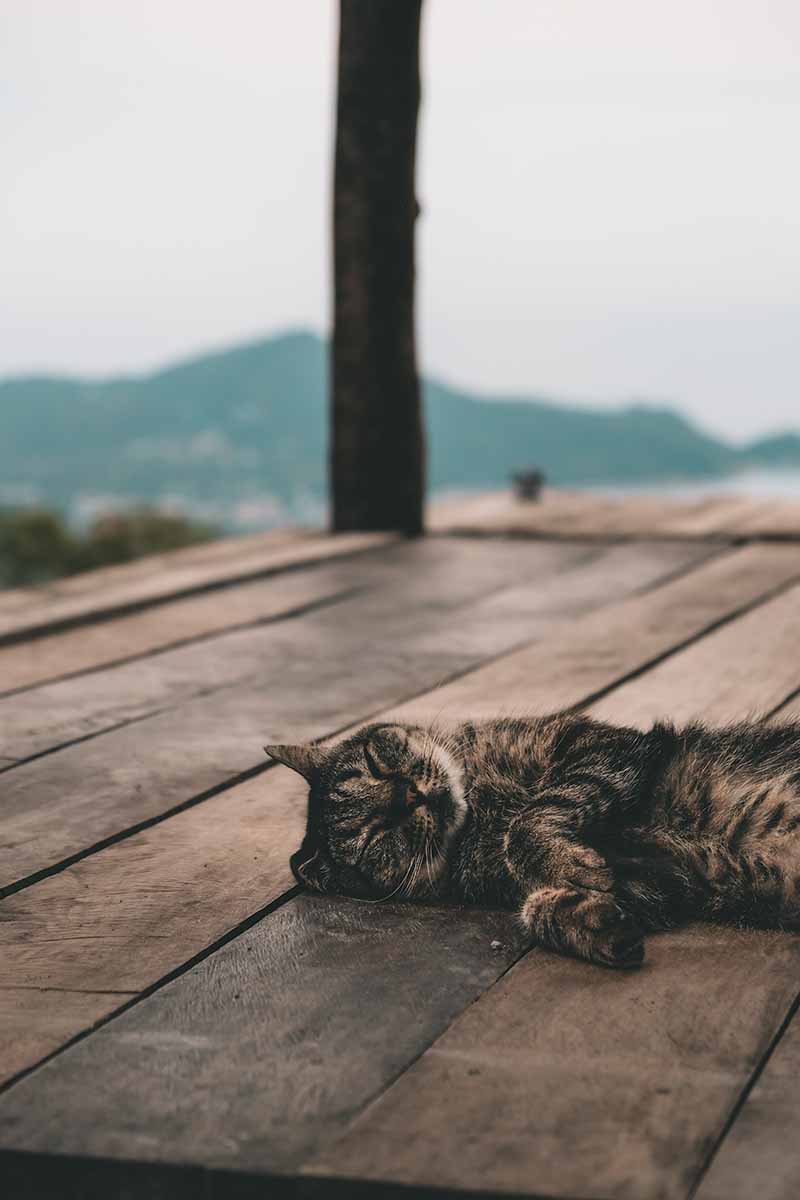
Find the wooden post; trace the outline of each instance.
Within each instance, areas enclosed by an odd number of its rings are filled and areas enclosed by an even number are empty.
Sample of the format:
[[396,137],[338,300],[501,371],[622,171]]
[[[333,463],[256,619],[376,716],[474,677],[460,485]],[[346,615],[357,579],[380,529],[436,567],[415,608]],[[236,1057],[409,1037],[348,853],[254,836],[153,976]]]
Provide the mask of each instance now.
[[414,329],[414,228],[418,210],[414,187],[416,128],[420,93],[419,60],[420,0],[341,0],[334,194],[334,324],[332,353],[331,442],[332,525],[335,530],[397,530],[413,536],[423,531],[424,445]]

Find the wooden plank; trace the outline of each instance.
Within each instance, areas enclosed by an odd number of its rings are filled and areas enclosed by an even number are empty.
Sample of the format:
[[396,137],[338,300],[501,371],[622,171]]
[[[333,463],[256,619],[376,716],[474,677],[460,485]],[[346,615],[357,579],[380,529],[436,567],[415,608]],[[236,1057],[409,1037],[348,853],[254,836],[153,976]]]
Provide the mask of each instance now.
[[[158,827],[111,847],[6,901],[3,909],[8,918],[3,966],[7,981],[18,981],[23,970],[31,986],[97,986],[90,978],[111,979],[119,952],[119,936],[106,928],[110,897],[125,897],[139,875],[136,891],[153,893],[145,907],[127,905],[122,915],[129,967],[139,954],[139,968],[151,981],[195,953],[220,933],[219,922],[228,928],[259,904],[258,898],[272,895],[259,868],[254,892],[242,882],[243,867],[235,859],[254,838],[249,824],[256,795],[271,798],[265,809],[269,837],[283,850],[277,861],[278,894],[287,883],[286,862],[299,833],[297,825],[280,826],[282,787],[299,796],[296,779],[271,772],[264,780],[256,779],[203,803],[203,811],[189,810],[165,822],[163,835]],[[150,779],[136,776],[137,755],[142,756],[141,747],[131,746],[132,763],[122,754],[118,774],[138,803],[148,803],[151,793],[163,805],[164,774],[176,754],[169,738],[164,749],[164,768],[156,761]],[[96,787],[86,789],[86,773],[78,762],[69,813],[81,814],[72,806],[87,803],[93,818],[104,812],[108,799]],[[184,896],[197,925],[184,926],[183,889],[164,889],[163,878],[172,878],[173,865],[184,862],[187,876],[196,873],[196,893],[187,887]],[[33,844],[52,836],[54,821],[48,819],[48,806],[57,804],[65,786],[63,769],[45,798]],[[623,560],[614,553],[611,572],[599,569],[593,602],[598,603],[610,580],[631,579],[620,567]],[[320,694],[311,681],[299,691],[305,719],[311,699]],[[214,732],[203,728],[188,744],[190,759]],[[567,575],[563,594],[550,592],[545,601],[558,613],[570,586]],[[174,912],[174,928],[168,918],[151,914],[161,905]],[[20,807],[31,804],[31,795],[43,795],[28,788],[20,798]],[[200,834],[191,852],[187,846],[196,823]],[[149,937],[153,929],[170,931],[163,941]],[[141,867],[130,867],[130,856],[141,856]],[[423,591],[418,575],[412,581],[417,594]],[[392,671],[392,686],[397,688],[397,663]],[[54,917],[63,927],[51,935]],[[287,714],[283,711],[281,733],[286,733]],[[333,698],[341,715],[341,692]],[[244,909],[238,907],[240,891],[244,890]],[[19,843],[14,848],[14,862],[19,860]],[[233,893],[220,905],[220,894]]]
[[[22,662],[44,642],[82,646],[83,640],[108,639],[131,622],[146,622],[145,629],[176,626],[185,619],[185,606],[201,605],[204,613],[236,611],[242,592],[247,594],[242,604],[259,603],[258,596],[285,597],[287,602],[360,590],[384,593],[379,598],[365,597],[360,606],[372,610],[377,604],[382,620],[406,618],[411,609],[420,615],[467,604],[514,582],[541,580],[597,558],[597,549],[531,544],[521,554],[517,547],[496,543],[472,544],[443,538],[435,547],[423,542],[395,544],[378,553],[326,564],[228,590],[222,597],[217,594],[191,598],[156,610],[0,650],[0,664],[19,653]],[[118,669],[37,689],[34,693],[0,700],[0,752],[18,760],[175,704],[191,695],[229,685],[269,666],[271,647],[284,645],[285,629],[276,628],[234,637],[216,638],[205,644],[163,654],[155,661],[122,665]],[[653,576],[693,561],[691,548],[668,559],[657,547],[629,565],[619,564],[634,589],[651,581]],[[295,654],[302,654],[302,631],[287,634]],[[376,609],[368,628],[375,627]]]
[[613,538],[637,537],[694,538],[725,540],[754,537],[800,540],[800,503],[724,494],[688,499],[645,494],[611,495],[600,493],[545,489],[537,502],[520,502],[508,491],[450,500],[433,506],[429,524],[434,531],[500,535],[505,534],[554,537]]
[[[750,515],[759,502],[752,499],[729,495],[704,496],[696,500],[673,504],[667,499],[663,507],[661,519],[657,523],[658,532],[666,536],[689,537],[708,537],[729,535],[731,526],[735,527],[736,516]],[[638,503],[638,497],[630,503]]]
[[[2,968],[7,978],[37,986],[124,990],[147,987],[284,889],[289,881],[286,859],[300,836],[304,790],[301,781],[280,767],[263,778],[251,780],[128,840],[115,845],[4,901],[6,920],[0,928]],[[762,588],[770,586],[769,566],[782,562],[766,549],[758,563],[748,551],[734,554],[729,582],[738,579],[742,586],[757,568]],[[673,609],[663,609],[661,593],[686,581],[678,580],[649,595],[651,617],[668,637],[664,625]],[[547,706],[549,675],[542,681],[529,677],[531,703]],[[708,570],[719,584],[718,562],[696,571],[696,590],[708,596]],[[605,679],[610,685],[616,677],[617,659],[611,654]],[[594,687],[597,663],[587,658],[587,677]],[[492,695],[499,708],[504,694],[501,676]],[[250,847],[267,856],[266,860],[250,862]],[[573,672],[574,699],[580,699],[580,678]],[[425,715],[425,698],[408,716]],[[570,625],[563,636],[573,640],[575,625]],[[737,589],[735,601],[728,593],[727,603],[742,603]],[[710,609],[694,610],[707,621]],[[423,997],[409,1016],[416,1020]],[[619,638],[611,621],[612,641]],[[296,986],[307,986],[301,973]],[[551,649],[558,656],[556,638]],[[469,675],[462,682],[469,689]]]
[[[1,775],[0,887],[6,888],[177,806],[263,764],[262,745],[269,740],[316,737],[359,720],[405,696],[413,695],[521,642],[540,636],[561,618],[571,584],[570,563],[579,563],[585,551],[575,547],[530,546],[408,543],[382,555],[386,569],[382,592],[367,592],[333,608],[319,609],[294,622],[242,631],[103,673],[61,683],[0,702],[7,738],[2,750],[12,756],[43,744],[42,721],[50,737],[113,727],[102,736],[16,767]],[[673,570],[677,558],[655,547],[634,566],[636,556],[595,552],[594,588],[581,588],[586,608]],[[458,602],[496,589],[502,571],[517,578],[533,576],[527,590],[516,589],[517,608],[483,624],[480,635],[465,643],[458,627],[469,607]],[[425,582],[425,562],[435,556],[436,567]],[[380,578],[379,561],[369,568]],[[342,667],[357,661],[359,670]]]
[[335,1143],[306,1165],[308,1173],[317,1176],[546,1196],[651,1200],[686,1197],[712,1133],[720,1128],[748,1071],[753,1068],[785,1010],[788,978],[797,973],[800,954],[785,936],[735,930],[691,928],[652,939],[649,966],[639,972],[614,974],[534,950],[474,1005]]
[[[796,1132],[796,1115],[800,1105],[800,1024],[795,1014],[744,1102],[741,1112],[732,1112],[733,1124],[716,1152],[696,1194],[698,1200],[748,1200],[756,1194],[763,1200],[794,1200],[800,1175],[800,1152]],[[800,700],[796,695],[776,713],[776,720],[788,719],[800,720]]]
[[223,596],[215,591],[160,605],[101,623],[0,647],[0,695],[76,674],[127,661],[231,629],[274,619],[342,594],[346,583],[340,576],[337,584],[320,569],[276,576],[226,589]]
[[[310,1174],[417,1185],[572,1196],[671,1200],[688,1195],[739,1096],[778,1031],[797,993],[800,941],[797,935],[700,927],[648,939],[648,966],[640,973],[609,976],[535,951],[465,1014],[335,1145],[309,1165]],[[646,675],[615,690],[589,711],[607,720],[647,726],[653,714],[645,703],[649,678],[656,680],[659,716],[684,717],[685,695],[693,686],[692,713],[713,720],[747,717],[754,696],[774,698],[795,685],[800,667],[796,660],[798,592],[795,588],[675,656]],[[402,1127],[404,1139],[390,1136]]]
[[800,1109],[800,1023],[795,1016],[748,1097],[731,1130],[725,1138],[697,1192],[697,1200],[751,1200],[756,1196],[761,1200],[796,1200],[800,1176],[800,1142],[797,1135],[797,1114]]
[[467,528],[486,518],[492,518],[499,512],[504,512],[511,501],[511,493],[505,490],[449,495],[428,504],[426,515],[426,528],[429,533],[452,533],[456,527]]
[[[303,789],[287,769],[274,769],[206,802],[201,808],[184,811],[2,901],[0,936],[0,989],[14,987],[64,989],[73,992],[139,992],[285,892],[293,883],[288,864],[289,854],[299,843],[304,828]],[[0,1075],[6,1075],[6,1063],[1,1062]],[[118,1006],[111,998],[107,1011]]]
[[511,914],[389,904],[377,906],[302,896],[286,905],[178,979],[24,1081],[0,1103],[2,1147],[106,1157],[142,1155],[152,1162],[184,1162],[239,1171],[290,1171],[323,1140],[342,1130],[350,1117],[379,1092],[518,957],[524,946]]
[[[591,613],[570,625],[569,635],[547,644],[535,645],[489,664],[452,684],[447,684],[426,695],[423,705],[414,704],[418,719],[454,720],[531,711],[534,695],[547,712],[567,707],[599,692],[689,640],[797,578],[800,568],[800,550],[792,546],[752,545],[721,556],[697,570],[650,593],[628,599],[610,610]],[[407,710],[400,705],[393,715],[402,718]]]
[[[594,537],[598,499],[593,493],[545,489],[537,502],[520,502],[508,491],[490,493],[457,501],[444,501],[441,506],[432,506],[428,524],[432,531],[456,534],[555,536],[581,528],[580,537]],[[609,508],[605,499],[601,506]]]
[[683,723],[699,717],[720,724],[745,716],[762,717],[772,712],[800,686],[800,587],[795,586],[663,662],[592,707],[598,718],[644,727],[661,718]]
[[124,993],[101,993],[61,991],[54,993],[45,989],[17,987],[0,987],[0,1059],[9,1075],[13,1074],[45,1056],[69,1039],[75,1030],[104,1016],[109,1011],[109,1005],[120,1006],[130,997]]
[[133,579],[128,578],[66,595],[59,592],[29,595],[10,611],[0,613],[0,643],[13,641],[124,613],[203,590],[243,581],[301,565],[319,562],[339,556],[356,554],[386,544],[393,539],[390,534],[354,533],[299,540],[251,552],[244,556],[210,563],[182,562],[161,572],[144,574]]
[[785,500],[773,499],[740,523],[740,531],[745,536],[749,536],[793,540],[800,539],[800,503],[796,500]]
[[146,555],[133,561],[112,565],[59,578],[40,584],[21,588],[0,590],[0,613],[5,614],[19,611],[46,601],[84,596],[91,598],[99,589],[160,574],[174,567],[192,564],[211,564],[236,558],[246,557],[258,550],[271,549],[319,536],[320,530],[284,528],[247,536],[226,537],[158,554]]
[[797,721],[800,720],[800,688],[797,693],[790,697],[786,704],[782,705],[775,715],[778,720],[784,719]]

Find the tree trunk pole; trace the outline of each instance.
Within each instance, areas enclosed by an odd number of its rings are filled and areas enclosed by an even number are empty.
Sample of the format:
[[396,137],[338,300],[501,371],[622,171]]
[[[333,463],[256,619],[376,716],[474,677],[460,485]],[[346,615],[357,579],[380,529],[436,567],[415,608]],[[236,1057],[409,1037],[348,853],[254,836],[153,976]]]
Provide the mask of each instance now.
[[425,459],[419,383],[416,366],[414,318],[414,230],[418,210],[414,185],[417,116],[420,96],[419,43],[421,0],[341,0],[334,189],[334,323],[332,353],[331,442],[332,523],[334,530],[395,530],[411,535],[422,533]]

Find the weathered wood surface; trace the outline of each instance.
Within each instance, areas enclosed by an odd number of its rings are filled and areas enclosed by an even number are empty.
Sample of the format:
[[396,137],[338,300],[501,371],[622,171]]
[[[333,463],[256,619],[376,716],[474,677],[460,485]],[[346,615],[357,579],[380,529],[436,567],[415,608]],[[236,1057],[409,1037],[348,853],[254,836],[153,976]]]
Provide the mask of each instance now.
[[44,1057],[71,1038],[76,1031],[109,1012],[109,1006],[118,1007],[134,994],[60,990],[56,992],[45,989],[8,986],[4,984],[0,988],[0,1060],[3,1064],[5,1074],[12,1075]]
[[708,635],[696,644],[662,662],[618,692],[597,703],[592,710],[601,719],[645,727],[662,718],[685,723],[699,716],[719,724],[747,717],[758,719],[773,713],[800,684],[800,586],[795,586]]
[[[0,986],[22,981],[31,986],[127,990],[132,984],[127,972],[138,972],[140,989],[181,963],[289,887],[288,857],[301,835],[302,784],[291,774],[280,768],[216,796],[191,810],[101,852],[5,901],[6,927],[0,926]],[[595,601],[603,594],[603,578],[614,578],[616,587],[633,582],[630,572],[621,571],[622,559],[614,552],[610,576],[598,559]],[[40,851],[53,834],[53,808],[45,803],[37,816],[36,837],[29,843]],[[82,819],[80,773],[77,767],[77,784],[57,828]],[[274,854],[267,872],[262,861],[249,857],[249,846],[267,839]],[[97,806],[97,789],[92,786],[83,820],[102,820],[106,805]],[[32,792],[29,787],[19,794],[20,827],[29,833],[23,802]],[[155,768],[151,791],[163,800],[161,775]],[[125,944],[125,981],[118,978],[120,943]],[[563,596],[549,591],[546,603],[558,608]],[[65,798],[54,781],[50,806]],[[21,770],[5,777],[6,782],[23,778]],[[300,694],[307,705],[310,699],[305,685]],[[167,745],[163,762],[173,761]],[[187,755],[197,755],[197,745],[191,745]]]
[[[127,1156],[139,1145],[150,1161],[188,1162],[246,1170],[289,1171],[324,1140],[343,1130],[348,1120],[432,1042],[449,1022],[504,972],[525,948],[511,914],[321,900],[303,896],[293,901],[18,1086],[0,1105],[0,1145],[100,1156]],[[73,1096],[87,1094],[79,1119],[73,1108]]]
[[67,869],[3,900],[0,928],[0,987],[54,988],[92,992],[138,992],[189,959],[293,886],[287,857],[298,844],[304,828],[303,789],[287,769],[274,769],[204,803],[201,820],[197,809],[191,809],[74,864]]
[[364,533],[291,540],[233,557],[214,558],[212,562],[191,560],[157,571],[127,575],[119,567],[120,577],[101,583],[86,576],[80,578],[80,585],[69,591],[64,584],[50,590],[28,589],[21,593],[12,593],[6,609],[0,611],[0,644],[135,610],[204,590],[228,586],[274,572],[323,561],[334,557],[357,554],[387,544],[390,535]]
[[467,534],[597,538],[601,539],[656,537],[732,541],[751,538],[800,540],[800,502],[771,500],[728,495],[681,500],[665,496],[641,495],[613,496],[597,493],[545,489],[539,502],[518,501],[510,492],[499,492],[441,502],[432,507],[428,524],[433,531]]
[[[19,761],[74,740],[176,705],[191,697],[276,671],[275,657],[283,652],[293,661],[312,656],[318,646],[306,643],[310,628],[318,629],[307,612],[301,621],[219,636],[107,670],[0,699],[0,752]],[[574,546],[529,544],[520,552],[499,542],[476,546],[443,539],[436,550],[424,542],[399,543],[376,554],[330,563],[232,590],[231,597],[256,585],[268,596],[317,596],[318,603],[331,596],[363,592],[357,604],[323,625],[319,637],[332,625],[358,634],[366,611],[365,633],[379,643],[408,626],[410,609],[431,621],[446,610],[465,606],[521,581],[528,596],[520,598],[517,619],[539,603],[532,586],[581,564],[594,564],[600,555],[614,554],[613,550]],[[612,557],[609,576],[615,567],[622,570],[621,587],[643,587],[659,574],[692,562],[692,554],[663,557],[657,546],[640,557],[632,553],[627,567]],[[132,618],[119,618],[100,625],[54,636],[53,643],[119,627]],[[34,641],[0,649],[0,670],[5,659],[40,643]],[[169,617],[171,604],[135,619]],[[199,598],[174,603],[180,621],[184,605],[195,605]],[[224,595],[202,596],[225,608]],[[290,591],[300,583],[305,593]]]
[[[800,1022],[794,1010],[787,1028],[756,1078],[752,1090],[742,1097],[741,1111],[734,1109],[730,1116],[731,1126],[712,1158],[709,1168],[696,1194],[698,1200],[749,1200],[756,1195],[761,1200],[796,1200],[800,1178],[800,1146],[797,1135],[797,1114],[800,1109]],[[776,720],[789,719],[800,720],[800,702],[796,695],[776,713]],[[800,993],[800,977],[793,1007],[796,1011]]]
[[[593,969],[534,951],[462,1017],[354,1125],[339,1144],[323,1152],[309,1168],[314,1174],[433,1186],[639,1200],[687,1197],[750,1076],[771,1044],[798,992],[800,941],[796,935],[699,927],[649,939],[649,964],[639,973],[597,977]],[[769,684],[786,645],[767,639],[776,617],[769,602],[750,614],[750,637],[742,642],[752,687]],[[662,689],[663,716],[670,716],[669,694],[680,710],[686,686],[710,672],[705,639],[682,653],[682,670],[672,675],[672,690]],[[636,717],[635,697],[642,684],[638,679],[617,689],[592,710],[610,720],[649,725],[649,712]],[[745,717],[749,706],[748,690],[741,688],[736,712],[726,696],[721,707],[710,688],[707,707],[696,707],[694,715]],[[800,670],[795,656],[792,689]],[[726,658],[714,659],[725,670]]]
[[[536,696],[546,712],[572,706],[652,664],[665,655],[797,579],[800,572],[800,550],[794,547],[759,545],[733,550],[649,593],[629,599],[607,610],[572,621],[562,638],[513,653],[470,673],[463,679],[439,688],[427,695],[423,710],[414,702],[417,719],[455,720],[530,711]],[[407,710],[400,705],[394,715],[403,717]]]
[[697,1193],[698,1200],[796,1200],[800,1186],[800,1141],[798,1137],[797,1120],[800,1109],[800,1023],[795,1016],[755,1084],[716,1155]]
[[226,630],[276,619],[347,593],[351,586],[343,575],[319,569],[279,575],[219,592],[204,593],[96,624],[0,647],[0,695],[151,654],[156,651],[201,639]]
[[[618,976],[535,951],[490,987],[518,954],[508,915],[295,899],[239,932],[291,885],[286,861],[302,830],[302,783],[276,767],[84,859],[5,900],[0,909],[0,1063],[8,1076],[27,1067],[228,937],[232,941],[11,1088],[0,1102],[0,1169],[29,1195],[35,1175],[11,1146],[52,1154],[71,1154],[68,1176],[52,1175],[36,1195],[211,1195],[212,1176],[184,1177],[189,1163],[237,1172],[219,1183],[220,1196],[261,1185],[241,1172],[302,1171],[301,1190],[379,1181],[569,1196],[678,1200],[697,1181],[745,1087],[773,1042],[798,990],[798,942],[793,936],[698,928],[652,939],[644,971]],[[627,546],[589,558],[580,546],[570,567],[534,581],[479,588],[455,607],[444,580],[426,585],[428,565],[422,563],[384,622],[399,661],[414,634],[416,651],[431,654],[448,638],[449,653],[488,657],[499,652],[492,625],[552,636],[472,670],[402,709],[412,719],[505,711],[585,703],[608,718],[647,724],[653,715],[732,717],[793,702],[800,680],[795,663],[798,550],[763,545],[729,552],[687,571],[643,595],[554,628],[551,609],[578,611],[592,602],[592,574],[625,569]],[[367,663],[369,594],[297,619],[310,630],[301,658],[338,639],[341,664]],[[29,770],[102,745],[119,752],[116,731],[0,775],[0,789]],[[287,691],[316,704],[314,683],[287,659],[280,678]],[[724,1141],[704,1187],[724,1189],[725,1149]],[[176,696],[174,710],[142,722],[142,729],[192,706]],[[354,1036],[365,1044],[365,1062],[347,1060]],[[342,636],[342,617],[361,626],[362,638]],[[161,1164],[131,1175],[123,1159]],[[30,1028],[21,1028],[26,995],[32,996]],[[91,1161],[74,1155],[105,1156],[101,1175]],[[216,735],[200,721],[197,743]],[[544,620],[529,597],[543,594]],[[127,669],[93,673],[98,682]]]
[[[572,570],[587,555],[581,548],[560,546],[474,546],[465,558],[463,549],[439,547],[439,567],[424,582],[416,571],[434,551],[420,542],[385,552],[384,574],[378,562],[369,568],[384,587],[287,623],[246,630],[94,675],[0,700],[0,714],[8,740],[1,745],[9,754],[41,752],[55,734],[60,742],[112,727],[101,736],[0,773],[0,888],[5,888],[263,765],[262,745],[267,741],[320,737],[464,671],[514,645],[541,635],[562,618],[565,605],[592,607],[671,572],[682,559],[655,548],[640,555],[591,551],[594,585],[569,600]],[[474,622],[469,619],[470,605],[496,593],[504,580],[526,578],[527,586],[515,584],[513,600],[498,619]],[[459,634],[461,619],[476,631],[470,640]]]
[[779,936],[730,930],[689,929],[652,939],[649,966],[638,973],[610,975],[539,951],[532,952],[480,1000],[364,1115],[338,1144],[323,1152],[308,1168],[315,1174],[563,1197],[622,1197],[637,1200],[686,1196],[711,1142],[730,1111],[731,1104],[782,1019],[800,960],[797,949]]
[[[0,979],[35,986],[128,990],[136,977],[143,988],[190,957],[263,904],[275,898],[289,883],[287,861],[300,836],[302,783],[280,767],[218,795],[155,826],[99,852],[5,900],[6,925],[0,927]],[[23,805],[31,789],[20,792],[14,827],[30,840],[16,842],[14,862],[18,862],[25,847],[40,855],[49,838],[63,839],[72,819],[79,821],[84,838],[87,822],[101,820],[109,805],[87,804],[85,815],[79,810],[86,789],[77,757],[75,786],[58,824],[51,821],[52,811],[45,802],[36,816],[27,816]],[[129,754],[139,755],[153,773],[139,800],[144,805],[151,793],[164,804],[162,769],[169,770],[177,751],[166,739],[162,761],[152,765],[148,754],[133,744]],[[270,873],[241,861],[242,847],[270,838]],[[304,713],[316,693],[312,679],[301,678],[298,711]],[[212,732],[204,728],[200,740],[186,743],[189,760]],[[63,764],[68,755],[91,749],[87,744],[50,758]],[[60,791],[54,778],[50,805],[63,798],[63,777]],[[5,775],[12,784],[33,766]],[[581,699],[580,678],[574,679],[574,700]],[[132,777],[127,787],[142,786],[143,762],[137,784]],[[702,568],[698,568],[698,588],[705,590]],[[107,748],[116,734],[101,739]],[[120,962],[120,944],[125,944],[124,962]],[[495,691],[495,703],[499,705],[503,691]],[[88,795],[98,797],[96,781]],[[343,711],[339,692],[337,714]],[[36,837],[30,837],[34,819]]]
[[777,538],[796,539],[798,524],[798,502],[790,500],[771,499],[764,506],[754,510],[750,516],[740,520],[738,527],[742,536],[749,537],[767,536]]
[[41,584],[0,591],[0,613],[8,613],[25,609],[34,604],[82,596],[92,599],[98,591],[110,585],[116,586],[158,575],[189,565],[212,564],[249,555],[260,550],[268,550],[320,536],[318,531],[307,529],[279,529],[249,536],[227,537],[158,554],[150,554],[129,562],[112,565],[59,578]]
[[[457,1186],[510,1187],[508,1172],[514,1170],[517,1190],[545,1187],[549,1171],[561,1180],[559,1195],[634,1195],[631,1179],[646,1181],[645,1195],[684,1195],[686,1184],[726,1114],[731,1099],[773,1034],[793,993],[798,957],[793,939],[720,930],[692,930],[653,942],[654,967],[637,975],[612,976],[537,952],[452,1025],[443,1056],[440,1042],[358,1120],[354,1131],[308,1166],[313,1173],[364,1178],[385,1178]],[[85,987],[134,988],[160,953],[162,967],[167,961],[163,946],[142,948],[142,927],[135,935],[124,921],[126,969],[120,970],[118,946],[100,945],[104,922],[88,910],[103,878],[109,895],[116,895],[123,878],[131,879],[125,851],[139,840],[134,837],[5,902],[34,905],[26,915],[17,914],[28,934],[21,944],[6,943],[6,959],[18,978],[41,978],[45,948],[48,982],[75,986],[79,971]],[[118,1020],[12,1090],[0,1105],[0,1120],[18,1116],[17,1097],[23,1096],[27,1117],[13,1122],[15,1146],[38,1136],[32,1116],[49,1096],[68,1095],[77,1077],[94,1079],[104,1057],[97,1048],[100,1036],[114,1036]],[[154,1043],[162,1032],[175,1070],[192,1070],[201,1046],[186,1054],[188,996],[193,996],[211,1025],[203,1027],[212,1044],[230,1024],[229,1007],[210,1014],[188,974],[171,986],[184,1000],[164,1027],[156,1011],[160,993],[130,1012],[155,1023]],[[323,1060],[317,1070],[290,1075],[280,1105],[296,1112],[308,1097],[322,1096],[321,1108],[312,1110],[322,1139],[334,1129],[343,1098],[330,1081],[329,1067]],[[281,801],[281,823],[291,819],[285,807],[294,782],[280,767],[262,780],[253,780],[203,805],[204,818],[228,800],[226,831],[229,855],[248,841],[239,824],[242,797],[259,785],[273,797],[279,786],[290,791]],[[59,914],[67,907],[49,889],[81,870],[87,919],[79,921],[87,942],[66,949],[58,937]],[[166,1127],[162,1117],[147,1156],[176,1162],[186,1158],[187,1120]],[[146,1123],[152,1074],[146,1073],[125,1090],[129,1124]],[[92,1120],[93,1153],[126,1156],[125,1143],[98,1117]],[[85,1133],[61,1099],[56,1124],[66,1139],[58,1148],[68,1151]],[[603,1135],[595,1139],[590,1121],[585,1139],[577,1138],[571,1118],[588,1103]],[[30,935],[33,912],[50,914],[49,950]],[[532,707],[548,707],[549,678],[528,680]],[[179,921],[160,911],[158,922],[168,941],[185,934],[186,914]],[[148,832],[169,838],[182,820],[197,818],[199,810],[192,810]],[[469,1022],[500,998],[504,1005],[499,1015],[473,1029]],[[279,1158],[262,1131],[261,1165],[278,1170]],[[254,1029],[246,1024],[230,1045],[241,1037],[243,1058],[252,1059]],[[709,994],[719,1002],[698,1017],[698,999]],[[416,1140],[413,1160],[399,1149],[411,1132]],[[720,1006],[735,990],[738,1004],[720,1019]],[[203,904],[199,887],[191,897],[195,921]],[[525,987],[512,986],[521,970],[534,973]],[[197,1071],[206,1091],[213,1091],[215,1076]],[[271,916],[251,936],[271,936]],[[61,1093],[60,1071],[78,1071]],[[370,1009],[362,1006],[356,1016],[359,1030],[368,1020]],[[663,588],[649,594],[660,623],[665,614],[655,603]],[[414,1016],[427,1011],[424,993],[418,995]],[[710,564],[695,573],[703,592]],[[498,1158],[495,1135],[502,1135],[507,1153]],[[502,696],[502,679],[495,679],[490,699]],[[296,987],[308,987],[298,959]],[[354,962],[351,987],[364,981]],[[711,963],[712,985],[703,974],[702,962]],[[656,1075],[663,1068],[670,1082],[658,1086]],[[119,854],[116,873],[108,870],[113,852]],[[608,1156],[609,1140],[625,1152]],[[593,1187],[576,1191],[577,1175]],[[659,1113],[670,1112],[669,1136]],[[606,989],[607,1009],[598,998],[598,989]],[[634,1118],[641,1112],[650,1114],[641,1127]],[[405,1080],[413,1090],[403,1107]],[[510,1035],[507,1043],[494,1037],[502,1029]],[[589,662],[586,671],[593,681],[597,666]],[[691,1067],[699,1055],[703,1065],[699,1074]],[[689,1105],[693,1119],[677,1119]],[[509,1093],[515,1097],[511,1107],[500,1103]],[[225,889],[222,874],[215,874],[220,893]],[[342,970],[347,974],[348,958],[342,954]],[[675,1160],[671,1169],[663,1166],[671,1154]],[[613,660],[607,678],[616,679]],[[153,878],[164,878],[165,864]],[[598,1026],[598,1012],[609,1021]]]

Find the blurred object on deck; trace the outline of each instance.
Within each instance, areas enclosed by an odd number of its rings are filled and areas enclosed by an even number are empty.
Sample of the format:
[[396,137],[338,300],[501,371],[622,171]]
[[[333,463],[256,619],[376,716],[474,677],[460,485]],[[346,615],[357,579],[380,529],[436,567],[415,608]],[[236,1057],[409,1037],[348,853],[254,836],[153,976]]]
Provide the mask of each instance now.
[[393,530],[416,535],[423,530],[424,446],[414,332],[414,228],[418,211],[414,183],[417,115],[420,92],[418,51],[421,0],[341,0],[334,194],[334,325],[332,367],[332,441],[330,455],[333,529],[338,530]]
[[536,501],[540,499],[542,488],[545,482],[545,473],[538,469],[530,469],[514,473],[511,478],[516,499],[526,501]]

